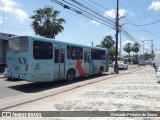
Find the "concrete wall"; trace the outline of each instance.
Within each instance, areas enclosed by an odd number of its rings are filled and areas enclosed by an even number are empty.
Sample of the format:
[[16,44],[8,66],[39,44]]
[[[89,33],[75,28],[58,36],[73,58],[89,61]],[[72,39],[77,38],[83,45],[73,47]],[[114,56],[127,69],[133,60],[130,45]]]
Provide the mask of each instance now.
[[1,63],[5,62],[3,60],[4,55],[3,57],[3,41],[1,39],[0,44],[0,63]]
[[0,33],[0,63],[6,63],[7,52],[8,46],[8,42],[9,38],[15,36],[15,35],[3,33]]

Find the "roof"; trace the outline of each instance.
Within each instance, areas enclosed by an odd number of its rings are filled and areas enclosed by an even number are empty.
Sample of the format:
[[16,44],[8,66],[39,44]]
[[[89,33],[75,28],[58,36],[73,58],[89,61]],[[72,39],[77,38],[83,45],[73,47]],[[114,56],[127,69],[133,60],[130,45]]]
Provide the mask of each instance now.
[[0,33],[0,41],[3,40],[7,40],[5,41],[9,40],[10,37],[16,36],[16,35],[4,33]]

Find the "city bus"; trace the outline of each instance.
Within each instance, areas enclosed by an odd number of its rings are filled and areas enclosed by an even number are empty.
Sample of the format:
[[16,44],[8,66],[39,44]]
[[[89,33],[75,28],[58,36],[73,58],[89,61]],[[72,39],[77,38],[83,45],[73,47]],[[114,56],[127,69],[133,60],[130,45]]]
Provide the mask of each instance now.
[[107,72],[109,68],[109,57],[108,50],[104,48],[101,48],[88,46],[76,44],[64,42],[57,40],[47,38],[30,36],[15,36],[17,37],[12,37],[9,41],[9,46],[7,54],[7,75],[6,75],[8,79],[18,79],[25,80],[31,82],[51,82],[56,80],[60,80],[64,79],[68,81],[73,81],[75,77],[82,77],[97,74],[101,75],[103,71],[104,72]]

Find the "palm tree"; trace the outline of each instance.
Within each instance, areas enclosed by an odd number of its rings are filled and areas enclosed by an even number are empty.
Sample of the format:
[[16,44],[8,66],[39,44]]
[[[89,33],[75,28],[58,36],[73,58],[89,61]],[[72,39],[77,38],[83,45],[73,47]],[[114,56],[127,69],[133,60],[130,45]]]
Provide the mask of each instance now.
[[106,35],[101,43],[102,46],[109,49],[114,46],[115,42],[113,39],[113,37],[109,35],[107,35],[107,37]]
[[133,45],[129,42],[127,43],[126,43],[123,49],[125,51],[129,54],[129,63],[131,61],[130,56],[130,52],[132,51],[132,47]]
[[108,36],[105,36],[100,45],[97,45],[97,47],[107,48],[110,56],[110,58],[114,59],[115,53],[115,46],[114,48],[115,41],[114,41],[112,36],[110,35],[106,35]]
[[140,48],[140,47],[139,43],[134,43],[132,49],[132,51],[136,53],[135,58],[136,56],[136,61],[138,61],[138,57],[137,53],[139,52]]
[[34,11],[35,15],[34,15],[29,18],[33,19],[33,21],[31,25],[34,30],[34,31],[36,34],[37,35],[44,36],[48,38],[55,38],[56,35],[58,35],[58,33],[63,31],[64,29],[65,28],[61,25],[66,21],[62,18],[57,19],[58,16],[60,12],[55,10],[51,7],[45,7],[42,9],[40,8]]
[[140,47],[139,43],[134,43],[132,49],[134,53],[135,51],[136,55],[139,51],[140,49]]

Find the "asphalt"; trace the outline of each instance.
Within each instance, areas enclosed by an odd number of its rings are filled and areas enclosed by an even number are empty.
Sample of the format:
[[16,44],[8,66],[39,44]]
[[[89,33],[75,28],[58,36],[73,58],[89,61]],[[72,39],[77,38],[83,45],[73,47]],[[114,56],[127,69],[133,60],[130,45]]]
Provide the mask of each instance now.
[[[118,75],[118,77],[115,77],[99,82],[82,87],[79,87],[73,90],[62,92],[63,93],[53,95],[42,99],[17,106],[16,107],[7,109],[7,110],[30,111],[159,111],[160,109],[160,83],[159,81],[160,79],[156,78],[155,70],[150,66],[145,66],[147,67],[143,67],[135,69],[134,72],[131,70],[122,75]],[[132,117],[128,118],[125,118],[121,117],[120,119],[131,120],[136,119]],[[135,118],[141,120],[147,120],[151,118],[145,118],[139,117],[141,118]],[[152,119],[158,119],[157,117],[153,117]],[[116,119],[114,118],[106,118],[109,119]],[[66,118],[61,118],[64,119],[68,119]],[[91,119],[93,118],[88,118]]]

